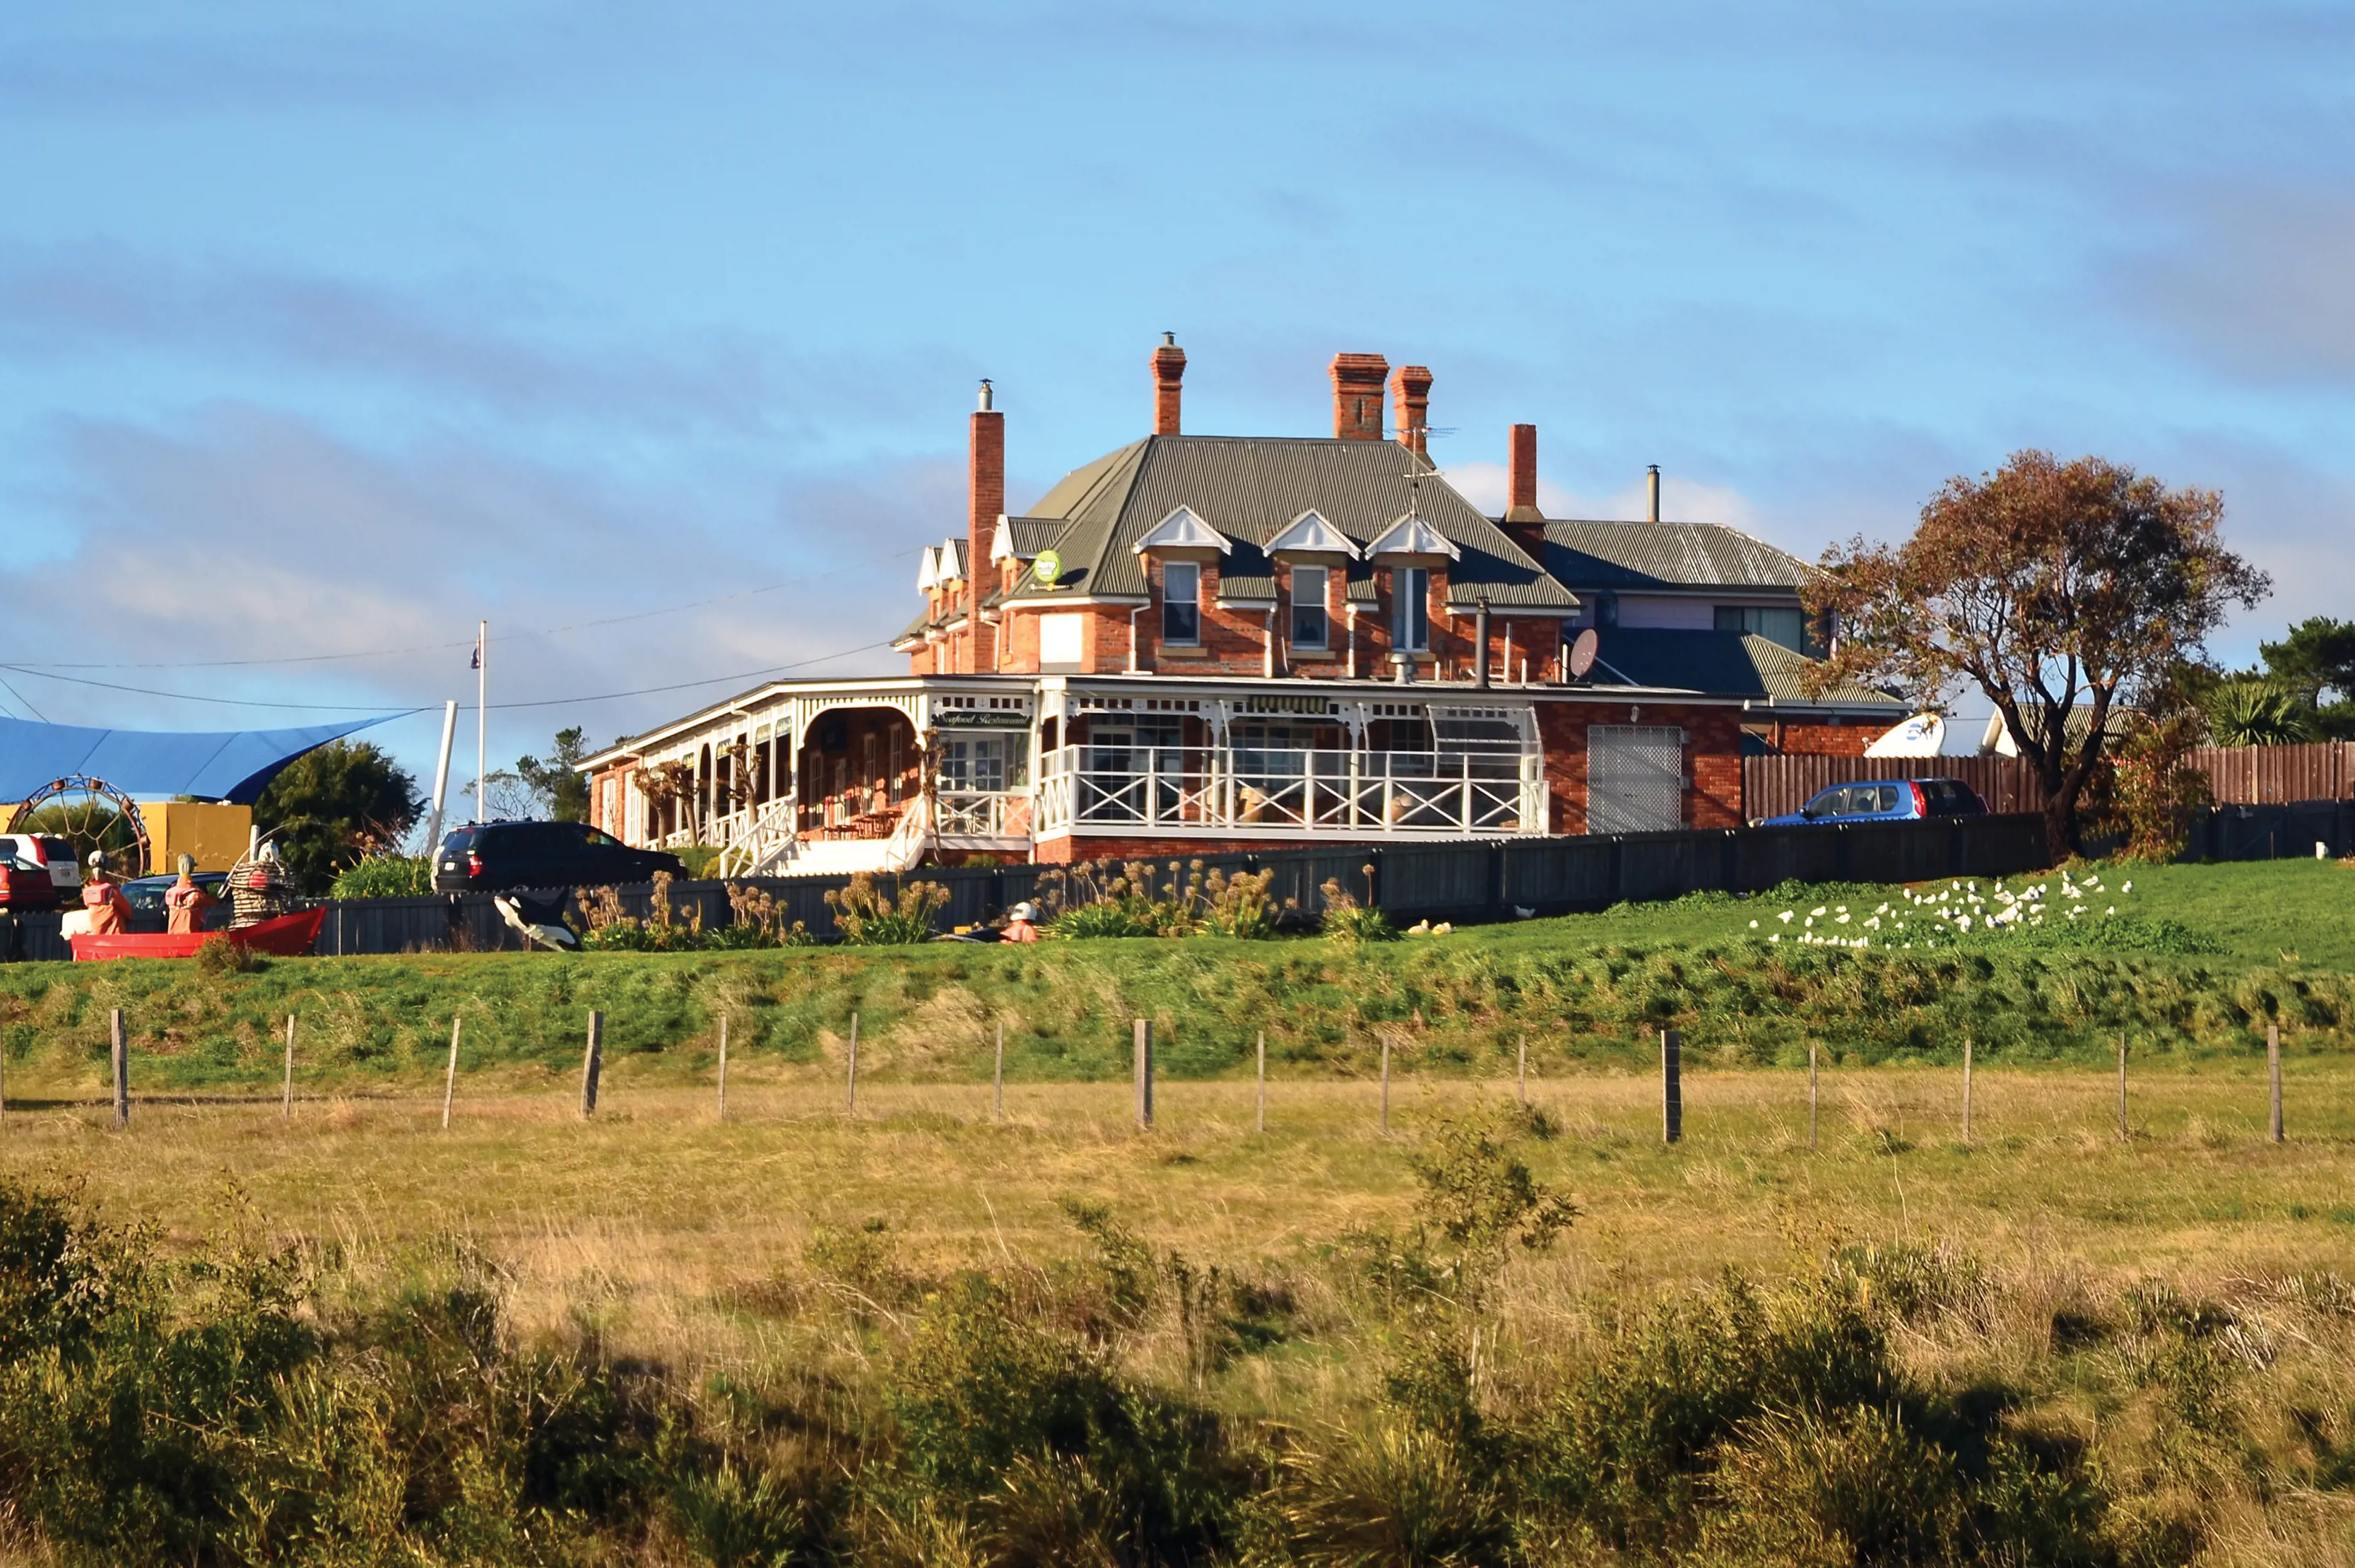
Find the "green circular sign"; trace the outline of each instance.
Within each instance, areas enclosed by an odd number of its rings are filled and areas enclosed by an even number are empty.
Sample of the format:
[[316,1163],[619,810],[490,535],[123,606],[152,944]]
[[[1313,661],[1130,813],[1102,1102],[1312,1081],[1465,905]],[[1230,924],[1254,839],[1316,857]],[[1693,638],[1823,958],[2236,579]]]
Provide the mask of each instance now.
[[1033,561],[1033,573],[1037,581],[1043,585],[1052,586],[1061,574],[1062,563],[1059,553],[1052,549],[1043,550]]

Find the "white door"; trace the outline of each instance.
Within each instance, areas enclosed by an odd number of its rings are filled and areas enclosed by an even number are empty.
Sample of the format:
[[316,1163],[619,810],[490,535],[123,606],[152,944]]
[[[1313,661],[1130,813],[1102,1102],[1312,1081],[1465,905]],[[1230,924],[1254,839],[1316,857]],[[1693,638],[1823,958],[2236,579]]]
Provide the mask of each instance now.
[[1600,835],[1674,829],[1683,827],[1683,731],[1678,727],[1593,725],[1587,729],[1587,833]]

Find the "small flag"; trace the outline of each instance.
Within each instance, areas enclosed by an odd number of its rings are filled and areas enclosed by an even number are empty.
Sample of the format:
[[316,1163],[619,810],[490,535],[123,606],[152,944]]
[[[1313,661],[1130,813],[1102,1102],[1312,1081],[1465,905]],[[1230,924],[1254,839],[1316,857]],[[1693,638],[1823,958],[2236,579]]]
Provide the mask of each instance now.
[[470,669],[480,670],[483,667],[483,656],[484,651],[480,636],[473,652],[470,663]]

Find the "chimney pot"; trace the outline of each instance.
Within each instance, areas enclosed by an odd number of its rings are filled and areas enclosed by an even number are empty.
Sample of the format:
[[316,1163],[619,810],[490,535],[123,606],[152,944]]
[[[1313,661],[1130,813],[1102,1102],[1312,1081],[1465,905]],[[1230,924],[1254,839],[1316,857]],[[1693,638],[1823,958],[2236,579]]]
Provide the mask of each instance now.
[[1648,520],[1656,524],[1661,520],[1661,480],[1659,464],[1649,464],[1647,470]]
[[994,406],[992,382],[987,379],[984,379],[980,381],[976,406],[978,411],[991,411]]
[[1335,436],[1338,438],[1375,441],[1381,439],[1383,389],[1390,369],[1386,358],[1379,354],[1343,353],[1336,356],[1329,368],[1334,391]]
[[1155,349],[1150,360],[1156,389],[1154,432],[1157,435],[1176,435],[1181,432],[1180,403],[1182,377],[1188,360],[1184,351],[1176,346],[1174,333],[1165,332],[1162,345]]
[[1433,380],[1431,370],[1422,366],[1402,366],[1397,370],[1391,381],[1395,409],[1395,424],[1399,440],[1419,454],[1427,456],[1429,394]]

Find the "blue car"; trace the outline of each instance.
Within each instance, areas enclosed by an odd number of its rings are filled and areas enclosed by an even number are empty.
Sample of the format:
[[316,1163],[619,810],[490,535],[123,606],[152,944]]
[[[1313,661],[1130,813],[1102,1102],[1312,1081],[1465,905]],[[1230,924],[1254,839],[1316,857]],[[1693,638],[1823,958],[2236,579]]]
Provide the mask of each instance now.
[[1817,793],[1799,812],[1765,819],[1760,826],[1776,827],[1840,823],[1906,821],[1936,817],[1986,815],[1986,805],[1966,783],[1950,777],[1899,780],[1863,781],[1832,786]]

